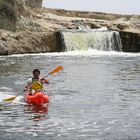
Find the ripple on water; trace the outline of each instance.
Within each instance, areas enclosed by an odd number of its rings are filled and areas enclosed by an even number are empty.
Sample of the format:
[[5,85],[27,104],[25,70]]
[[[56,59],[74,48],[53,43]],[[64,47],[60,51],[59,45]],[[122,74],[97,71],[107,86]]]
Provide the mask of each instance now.
[[0,87],[0,91],[6,91],[4,92],[12,91],[14,89],[7,87]]
[[19,95],[13,103],[0,103],[0,129],[1,139],[9,139],[9,138],[17,140],[31,139],[50,140],[62,140],[66,139],[73,140],[97,140],[134,139],[140,139],[140,107],[139,100],[140,102],[139,85],[139,56],[133,56],[121,53],[114,54],[107,52],[100,53],[99,55],[94,51],[91,56],[84,52],[83,55],[68,55],[63,53],[28,56],[18,57],[17,56],[5,57],[1,61],[1,65],[0,72],[1,70],[0,93],[1,97],[7,97],[4,95],[15,95],[13,88],[22,96],[22,87],[24,80],[31,76],[31,70],[37,66],[43,73],[47,73],[46,67],[51,70],[59,64],[63,66],[63,71],[47,78],[51,82],[46,88],[50,97],[50,102],[47,113],[24,104]]

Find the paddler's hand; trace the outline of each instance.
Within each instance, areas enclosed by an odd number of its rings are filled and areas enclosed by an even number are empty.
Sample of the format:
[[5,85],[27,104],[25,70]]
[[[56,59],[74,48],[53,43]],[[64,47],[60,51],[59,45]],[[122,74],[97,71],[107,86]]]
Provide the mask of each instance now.
[[26,86],[23,90],[25,93],[25,91],[29,91],[29,90]]
[[48,80],[44,79],[46,78],[42,78],[41,77],[40,82],[45,84],[49,84]]

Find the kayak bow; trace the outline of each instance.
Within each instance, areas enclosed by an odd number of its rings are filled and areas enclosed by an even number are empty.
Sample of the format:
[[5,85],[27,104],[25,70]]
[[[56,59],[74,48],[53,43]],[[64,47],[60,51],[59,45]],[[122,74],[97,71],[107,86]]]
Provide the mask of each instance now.
[[27,90],[24,94],[24,98],[25,100],[28,104],[37,105],[42,105],[48,103],[49,103],[49,97],[46,93],[45,95],[42,91],[39,91],[32,95],[31,96]]

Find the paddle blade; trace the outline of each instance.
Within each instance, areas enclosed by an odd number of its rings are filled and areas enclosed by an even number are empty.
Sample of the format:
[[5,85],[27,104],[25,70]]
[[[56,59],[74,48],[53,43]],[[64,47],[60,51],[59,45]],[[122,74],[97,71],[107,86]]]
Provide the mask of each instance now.
[[52,71],[48,74],[51,75],[55,73],[60,71],[60,69],[61,71],[63,67],[61,66],[56,67],[53,71]]
[[18,96],[12,96],[14,97],[10,97],[3,100],[4,101],[8,101],[6,102],[11,101],[16,100],[14,99]]

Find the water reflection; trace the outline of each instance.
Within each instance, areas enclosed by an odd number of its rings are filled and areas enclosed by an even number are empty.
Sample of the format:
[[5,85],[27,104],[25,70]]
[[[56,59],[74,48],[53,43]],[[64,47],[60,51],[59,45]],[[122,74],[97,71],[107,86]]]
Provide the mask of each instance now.
[[46,119],[47,116],[46,116],[48,112],[48,105],[46,104],[44,105],[39,106],[31,105],[24,105],[24,113],[27,114],[31,114],[30,117],[32,118],[29,118],[35,121],[40,121]]

